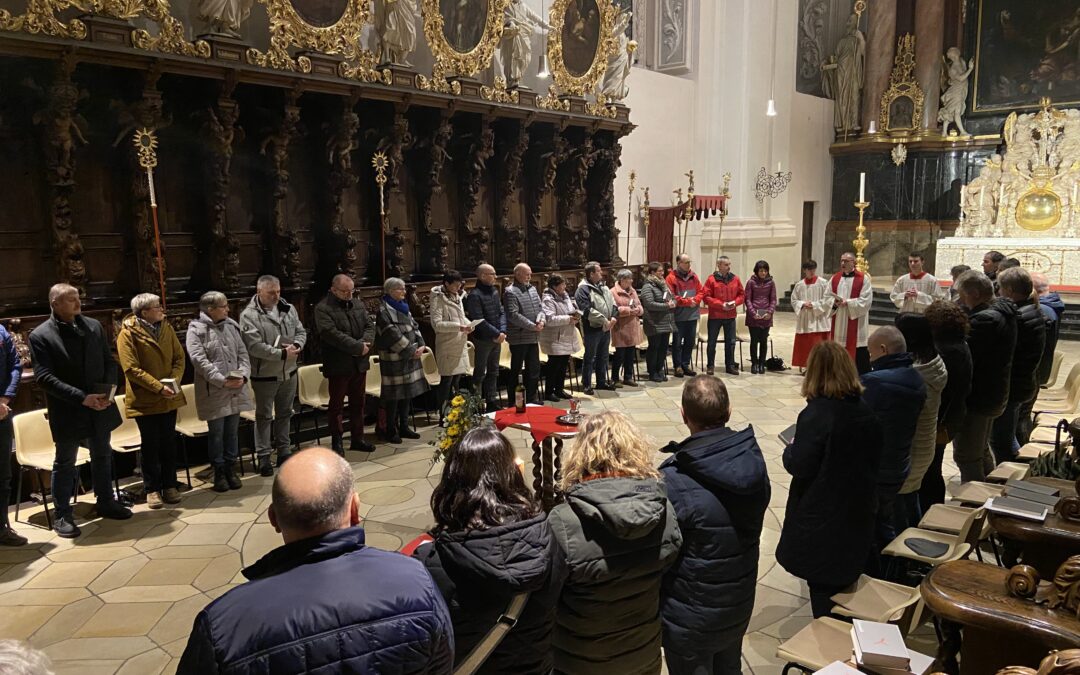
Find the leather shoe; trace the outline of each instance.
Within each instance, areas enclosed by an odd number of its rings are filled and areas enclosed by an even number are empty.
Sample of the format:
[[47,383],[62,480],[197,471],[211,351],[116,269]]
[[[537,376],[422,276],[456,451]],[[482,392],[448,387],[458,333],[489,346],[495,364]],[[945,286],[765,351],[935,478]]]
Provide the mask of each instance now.
[[10,526],[5,525],[0,528],[0,546],[22,546],[28,544],[28,539],[15,532]]
[[131,518],[132,514],[131,510],[122,506],[114,500],[108,500],[110,501],[98,502],[96,509],[99,516],[103,518],[119,520],[125,520]]
[[730,365],[725,368],[728,375],[739,375],[739,367],[734,365]]
[[674,376],[678,378],[682,378],[684,375],[684,371],[681,367],[677,367],[674,372]]
[[374,451],[375,447],[374,445],[362,439],[358,439],[351,442],[349,449],[351,451],[366,452],[370,452]]
[[606,383],[601,385],[597,385],[596,388],[597,389],[609,391],[616,391],[616,385],[612,383]]
[[714,367],[710,366],[706,369],[706,374],[709,375],[714,375]]
[[261,476],[266,477],[274,476],[274,469],[270,460],[269,455],[259,458],[259,465],[258,469]]
[[684,375],[688,377],[693,377],[697,375],[696,371],[693,371],[693,370],[689,368],[684,368],[683,371]]
[[634,387],[638,386],[636,382],[631,379],[624,379],[622,382],[623,385],[630,387]]
[[583,394],[589,396],[593,396],[595,395],[595,391],[592,387],[588,387],[583,390]]
[[162,501],[167,504],[177,504],[181,502],[181,497],[179,491],[175,488],[166,488],[162,493]]
[[399,432],[402,439],[419,439],[421,435],[417,433],[406,427]]
[[573,398],[573,394],[568,393],[564,389],[559,391],[554,394],[561,399],[569,399]]

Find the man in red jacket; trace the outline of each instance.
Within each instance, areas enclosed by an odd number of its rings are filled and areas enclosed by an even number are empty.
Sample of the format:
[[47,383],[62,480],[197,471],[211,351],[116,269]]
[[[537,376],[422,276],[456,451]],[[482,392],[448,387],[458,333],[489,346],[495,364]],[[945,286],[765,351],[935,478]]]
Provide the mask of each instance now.
[[698,318],[700,313],[699,308],[704,290],[698,276],[691,269],[691,257],[684,253],[676,257],[676,267],[667,275],[666,282],[677,304],[674,311],[675,331],[672,338],[672,357],[676,377],[695,376],[696,372],[692,370],[691,365],[694,344],[696,339]]
[[735,360],[734,353],[736,338],[736,325],[737,307],[744,304],[744,287],[738,276],[730,271],[730,259],[726,256],[720,256],[716,263],[717,270],[706,280],[703,298],[708,310],[707,374],[713,375],[717,340],[721,328],[723,328],[725,343],[725,362],[726,372],[731,375],[738,375],[739,367]]

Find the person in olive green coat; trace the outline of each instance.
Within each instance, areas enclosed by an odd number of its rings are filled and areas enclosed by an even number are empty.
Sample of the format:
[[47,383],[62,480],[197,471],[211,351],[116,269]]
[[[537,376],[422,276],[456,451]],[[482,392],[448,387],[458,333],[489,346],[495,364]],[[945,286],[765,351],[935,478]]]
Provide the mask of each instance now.
[[179,483],[176,478],[175,439],[176,411],[187,403],[179,384],[185,371],[185,355],[174,330],[166,320],[159,296],[145,292],[131,299],[132,313],[123,320],[117,339],[118,358],[126,381],[125,405],[126,417],[135,419],[140,431],[143,477],[148,506],[153,509],[161,508],[162,503],[175,504],[180,502]]

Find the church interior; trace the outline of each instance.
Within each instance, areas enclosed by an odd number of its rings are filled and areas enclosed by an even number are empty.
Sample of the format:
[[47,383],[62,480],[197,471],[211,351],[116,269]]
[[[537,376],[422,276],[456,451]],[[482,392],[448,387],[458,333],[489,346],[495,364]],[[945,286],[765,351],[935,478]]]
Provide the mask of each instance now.
[[[1080,663],[1080,422],[1080,90],[1080,0],[189,0],[0,0],[0,328],[20,366],[0,405],[0,457],[9,457],[8,528],[26,543],[0,546],[0,636],[48,657],[41,670],[3,672],[150,674],[189,672],[193,624],[210,604],[250,583],[243,571],[282,545],[282,529],[271,513],[285,456],[332,445],[349,464],[366,547],[408,555],[438,532],[433,506],[457,443],[458,386],[491,404],[479,360],[492,355],[499,411],[485,410],[509,442],[538,507],[553,514],[566,503],[569,456],[588,418],[622,412],[648,440],[651,466],[664,475],[668,444],[698,435],[684,404],[695,370],[723,382],[731,430],[752,429],[770,488],[759,518],[750,616],[735,644],[737,666],[684,672],[1069,673]],[[961,306],[972,273],[1007,294],[1004,261],[1016,260],[1037,310],[1045,290],[1058,299],[1053,346],[1040,339],[1046,377],[1013,419],[1016,454],[972,481],[933,414],[944,502],[920,510],[886,552],[889,573],[839,585],[831,615],[821,619],[809,584],[776,551],[803,489],[789,457],[790,437],[807,405],[817,335],[848,350],[861,377],[877,363],[875,335],[933,302]],[[63,425],[44,341],[64,297],[77,298],[79,320],[95,322],[116,370],[109,498],[132,512],[120,519],[102,516],[89,445],[78,444],[73,508],[55,497]],[[178,495],[150,488],[144,420],[136,424],[131,387],[146,373],[126,359],[122,333],[150,325],[134,301],[147,293],[164,313],[151,334],[175,333],[182,376],[147,378],[187,402],[170,407]],[[237,322],[253,366],[229,373],[251,405],[230,415],[239,447],[237,489],[217,490],[219,463],[199,386],[210,386],[190,353],[195,327],[213,309]],[[332,397],[344,396],[324,366],[340,344],[326,336],[317,308],[334,298],[369,315],[358,416],[367,436],[334,430]],[[507,343],[480,347],[470,303],[462,301],[461,370],[444,371],[443,298],[454,282],[469,296],[482,284],[503,290],[506,309],[536,296],[528,339],[511,317]],[[267,343],[296,388],[271,468],[266,395],[248,312],[272,313],[261,293],[279,286],[272,316],[294,311],[307,339]],[[893,626],[912,657],[890,671],[852,655],[852,620]],[[611,326],[622,326],[617,301],[625,278],[636,339],[623,346],[609,326],[614,377],[591,315],[610,286]],[[658,273],[674,311],[672,358],[665,332],[657,371],[644,289]],[[1041,521],[990,510],[1016,480],[1053,490]],[[399,374],[382,341],[387,315],[417,326],[416,370]],[[566,282],[573,348],[549,351],[546,289]],[[737,281],[739,296],[704,302],[680,321],[685,260],[706,289]],[[675,672],[665,622],[662,660],[638,670],[600,662],[595,671],[566,666],[488,672]],[[574,424],[540,439],[539,422],[521,423],[533,395]],[[764,334],[754,332],[748,280],[776,284]],[[803,309],[828,300],[820,328],[808,328]],[[384,405],[411,376],[420,394]],[[553,363],[562,364],[565,387],[552,391]],[[65,507],[78,537],[56,529]],[[345,663],[324,672],[380,672]],[[267,664],[247,672],[305,672]],[[691,326],[680,357],[678,323]],[[469,672],[447,667],[384,672]]]

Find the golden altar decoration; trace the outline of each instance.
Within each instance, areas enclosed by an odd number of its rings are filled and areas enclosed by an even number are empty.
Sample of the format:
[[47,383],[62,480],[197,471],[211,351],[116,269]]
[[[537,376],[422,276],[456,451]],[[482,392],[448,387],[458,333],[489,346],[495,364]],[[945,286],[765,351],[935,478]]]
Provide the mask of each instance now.
[[441,13],[439,0],[422,0],[423,31],[434,58],[432,80],[436,81],[454,77],[473,77],[491,65],[495,50],[501,40],[504,26],[504,16],[509,0],[484,0],[480,5],[484,6],[483,26],[479,38],[475,43],[466,45],[454,45],[446,33],[446,19]]
[[898,38],[894,65],[890,78],[890,86],[881,97],[879,116],[879,122],[883,131],[892,134],[908,134],[920,130],[924,107],[924,94],[915,77],[915,37],[909,33]]

